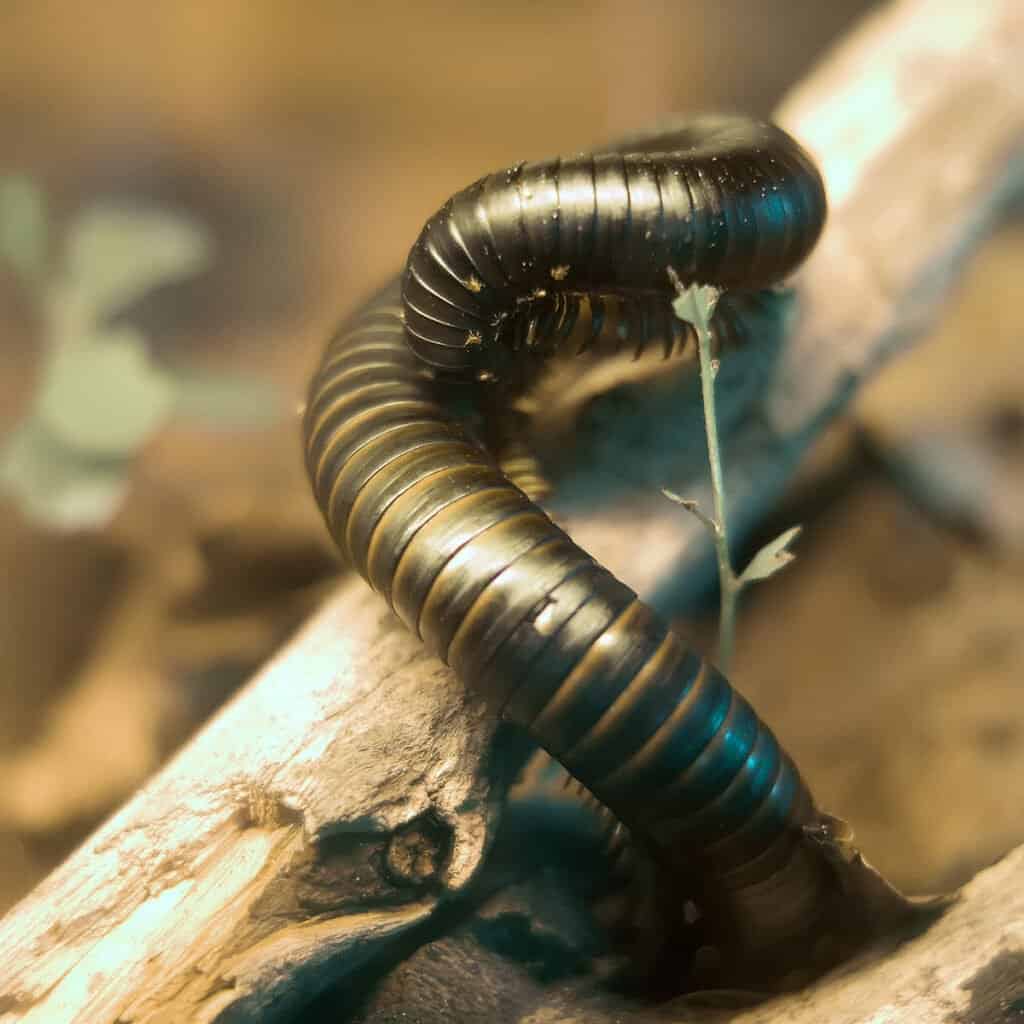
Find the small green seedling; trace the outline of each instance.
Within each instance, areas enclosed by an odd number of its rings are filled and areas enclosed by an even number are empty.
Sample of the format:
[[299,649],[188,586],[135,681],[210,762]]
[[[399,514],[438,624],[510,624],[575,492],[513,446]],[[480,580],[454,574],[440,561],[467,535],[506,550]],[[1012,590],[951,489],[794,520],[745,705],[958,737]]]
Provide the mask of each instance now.
[[728,673],[734,649],[736,615],[739,595],[748,584],[771,577],[796,557],[787,549],[801,531],[800,525],[790,528],[760,549],[742,573],[738,575],[732,567],[726,513],[726,493],[715,406],[714,383],[718,368],[717,360],[712,358],[710,323],[721,293],[715,287],[704,285],[684,286],[671,266],[667,273],[678,294],[672,305],[676,316],[692,325],[696,333],[703,408],[710,469],[714,514],[710,515],[700,509],[697,502],[683,497],[667,489],[661,490],[664,495],[696,516],[712,535],[717,559],[720,589],[719,649],[718,660],[722,671]]

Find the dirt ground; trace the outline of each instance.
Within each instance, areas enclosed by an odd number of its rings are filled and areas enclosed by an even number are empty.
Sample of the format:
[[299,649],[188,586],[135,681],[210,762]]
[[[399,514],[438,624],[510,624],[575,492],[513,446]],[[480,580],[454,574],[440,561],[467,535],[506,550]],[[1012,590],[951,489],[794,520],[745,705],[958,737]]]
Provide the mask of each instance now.
[[[785,88],[869,4],[806,2],[642,4],[525,3],[501,8],[457,3],[366,9],[342,4],[210,3],[151,8],[119,0],[83,13],[68,3],[13,5],[0,16],[0,124],[10,169],[29,172],[44,184],[59,225],[97,196],[154,200],[203,219],[217,238],[217,263],[201,280],[164,289],[132,312],[150,331],[157,357],[200,367],[235,367],[278,383],[294,406],[330,323],[398,264],[423,219],[449,192],[491,168],[528,156],[574,150],[674,111],[726,106],[767,113]],[[1016,349],[1024,320],[1014,305],[1024,230],[1009,226],[986,246],[936,337],[887,373],[819,447],[779,517],[807,525],[794,566],[752,594],[742,612],[736,680],[793,751],[824,806],[852,822],[865,852],[896,884],[916,893],[950,888],[1024,839],[1024,702],[1019,691],[1024,645],[1019,619],[1024,579],[1024,369]],[[294,416],[284,415],[270,427],[244,433],[171,425],[144,451],[125,507],[105,530],[61,534],[30,521],[9,502],[0,506],[0,911],[11,905],[156,768],[315,606],[337,571],[303,477]],[[0,433],[13,425],[29,404],[39,369],[40,320],[13,278],[0,277]],[[953,439],[964,444],[963,466],[939,459],[944,490],[922,488],[923,456]],[[992,468],[987,492],[970,486],[972,457]],[[709,626],[688,624],[708,643]]]

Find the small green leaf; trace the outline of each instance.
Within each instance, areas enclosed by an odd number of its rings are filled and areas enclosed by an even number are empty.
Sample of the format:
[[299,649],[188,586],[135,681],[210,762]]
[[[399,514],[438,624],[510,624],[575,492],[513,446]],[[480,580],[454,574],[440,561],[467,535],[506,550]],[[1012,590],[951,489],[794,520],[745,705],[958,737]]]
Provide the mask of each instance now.
[[45,431],[67,447],[93,457],[128,456],[136,452],[170,415],[175,399],[174,381],[168,373],[150,361],[141,334],[133,328],[123,327],[81,340],[81,344],[61,346],[52,354],[36,399],[33,415]]
[[740,575],[738,582],[742,585],[769,578],[795,559],[795,555],[788,550],[788,546],[796,539],[802,529],[802,525],[797,525],[784,532],[760,549]]
[[0,179],[0,257],[12,264],[29,284],[38,284],[45,270],[48,232],[45,202],[40,189],[28,177],[12,176]]
[[28,519],[47,527],[65,530],[99,528],[106,524],[117,511],[128,490],[131,461],[126,459],[91,459],[65,446],[46,431],[37,421],[29,420],[17,428],[0,451],[0,488],[18,502]]
[[284,415],[284,401],[279,389],[269,381],[254,377],[222,373],[179,371],[174,376],[176,389],[175,414],[213,426],[230,429],[255,429],[277,423]]
[[206,268],[211,260],[212,244],[207,232],[198,223],[167,211],[114,205],[96,205],[81,213],[69,228],[66,243],[66,270],[69,278],[87,299],[97,318],[119,311],[156,286],[195,274]]
[[684,288],[674,272],[669,275],[678,291],[678,296],[672,303],[676,317],[691,324],[698,330],[707,331],[721,293],[715,287],[708,285],[691,285]]

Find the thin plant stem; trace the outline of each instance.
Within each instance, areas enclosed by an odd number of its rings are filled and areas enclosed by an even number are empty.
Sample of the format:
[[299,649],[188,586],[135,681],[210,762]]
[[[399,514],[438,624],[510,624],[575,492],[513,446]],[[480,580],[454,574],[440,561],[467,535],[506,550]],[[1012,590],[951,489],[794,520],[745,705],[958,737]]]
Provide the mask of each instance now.
[[717,368],[713,366],[710,349],[711,339],[708,324],[694,324],[697,337],[704,418],[713,495],[715,528],[713,532],[717,557],[720,586],[719,659],[721,670],[728,673],[734,651],[736,616],[740,584],[731,564],[726,513],[726,504],[721,455],[718,436],[714,389]]
[[[714,518],[699,513],[699,518],[708,526],[714,539],[720,584],[719,665],[723,672],[728,672],[734,649],[738,598],[742,585],[731,564],[726,513],[726,498],[721,454],[718,435],[714,387],[717,368],[711,354],[711,335],[709,323],[718,296],[711,290],[703,290],[705,298],[711,296],[707,301],[693,301],[691,324],[696,332],[704,419],[712,487]],[[669,275],[681,297],[687,292],[670,267]],[[694,514],[698,512],[693,502],[683,502]]]

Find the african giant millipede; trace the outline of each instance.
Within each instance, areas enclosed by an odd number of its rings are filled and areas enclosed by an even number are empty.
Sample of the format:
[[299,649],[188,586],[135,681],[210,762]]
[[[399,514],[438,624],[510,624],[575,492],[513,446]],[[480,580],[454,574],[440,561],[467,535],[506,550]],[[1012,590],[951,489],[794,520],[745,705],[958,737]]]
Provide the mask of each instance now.
[[[748,704],[711,665],[690,651],[636,595],[587,555],[504,475],[490,450],[468,434],[447,400],[450,379],[471,379],[488,392],[490,408],[503,408],[533,383],[546,359],[582,338],[582,348],[643,347],[660,337],[668,354],[680,347],[685,328],[672,314],[669,266],[684,280],[723,287],[713,326],[719,340],[743,334],[745,310],[806,257],[822,229],[826,202],[820,176],[806,153],[779,128],[737,117],[705,117],[665,133],[637,137],[603,153],[522,165],[486,176],[450,199],[422,230],[401,278],[372,299],[336,333],[312,382],[304,424],[308,471],[329,528],[341,551],[407,624],[468,683],[484,691],[499,713],[523,726],[617,816],[662,865],[697,876],[702,898],[729,937],[751,960],[770,960],[781,947],[807,939],[827,902],[828,872],[801,832],[818,821],[817,811],[792,761]],[[576,325],[585,304],[590,323]]]

